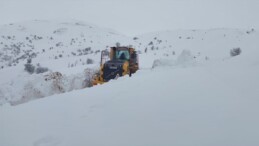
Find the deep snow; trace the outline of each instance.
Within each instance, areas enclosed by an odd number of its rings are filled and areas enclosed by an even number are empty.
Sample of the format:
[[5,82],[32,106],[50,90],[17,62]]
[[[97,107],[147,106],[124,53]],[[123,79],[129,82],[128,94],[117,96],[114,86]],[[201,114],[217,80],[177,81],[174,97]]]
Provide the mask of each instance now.
[[257,89],[259,81],[257,77],[259,70],[252,65],[248,66],[238,66],[226,65],[223,63],[213,66],[207,66],[185,67],[179,66],[161,67],[151,70],[141,70],[131,78],[125,77],[119,79],[96,87],[53,96],[34,101],[14,107],[7,105],[2,106],[0,112],[1,123],[0,144],[5,146],[20,145],[54,145],[69,146],[73,145],[112,146],[116,145],[137,146],[177,145],[188,146],[198,145],[203,146],[209,145],[214,146],[223,145],[227,146],[231,145],[240,146],[246,145],[255,146],[259,144],[257,136],[259,129],[258,125],[259,119],[257,115],[258,111],[258,100],[259,93]]
[[[74,145],[109,146],[155,146],[159,145],[166,146],[172,145],[191,146],[216,146],[220,145],[227,146],[242,146],[246,145],[253,146],[259,145],[258,134],[259,136],[258,116],[259,78],[258,35],[256,31],[250,32],[232,29],[216,29],[212,30],[184,30],[160,32],[137,36],[137,39],[123,37],[125,44],[131,44],[140,52],[140,70],[131,77],[126,76],[95,87],[76,90],[61,94],[45,94],[51,96],[30,101],[33,97],[26,103],[14,106],[7,104],[13,99],[19,99],[18,95],[22,93],[24,86],[30,81],[32,86],[46,93],[54,92],[48,88],[51,84],[39,82],[44,76],[40,74],[30,75],[23,71],[23,62],[14,67],[7,67],[0,70],[1,84],[2,98],[9,97],[0,108],[0,146],[70,146]],[[81,56],[65,57],[58,60],[51,58],[53,51],[35,57],[35,61],[44,61],[43,65],[48,67],[53,71],[59,71],[68,78],[78,77],[83,78],[81,73],[86,68],[98,68],[99,53]],[[81,65],[72,68],[66,66],[70,61],[87,57],[96,58],[94,64],[85,66]],[[242,53],[238,56],[230,57],[229,50],[240,46]],[[65,54],[72,52],[73,48],[69,49],[61,47]],[[69,37],[61,34],[60,39]],[[99,48],[92,44],[93,50]],[[113,44],[117,41],[111,42],[106,39],[108,43]],[[121,38],[119,34],[113,38]],[[55,28],[60,26],[60,24],[55,24]],[[99,34],[104,30],[98,29]],[[100,45],[106,47],[106,43]],[[74,28],[72,32],[77,32]]]

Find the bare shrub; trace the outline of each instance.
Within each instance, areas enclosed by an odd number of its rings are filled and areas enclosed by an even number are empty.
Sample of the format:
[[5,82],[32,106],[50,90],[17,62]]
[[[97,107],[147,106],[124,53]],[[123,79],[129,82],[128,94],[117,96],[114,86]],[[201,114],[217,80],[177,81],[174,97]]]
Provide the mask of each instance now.
[[37,66],[35,73],[38,74],[43,73],[48,71],[48,68],[39,66],[38,68]]
[[93,59],[89,59],[89,57],[86,62],[88,64],[93,64],[94,63]]
[[144,52],[147,53],[147,49],[146,47]]
[[153,45],[153,44],[152,40],[148,45]]
[[31,59],[28,59],[26,64],[25,65],[25,69],[24,70],[31,74],[33,74],[35,70],[35,66],[30,63],[32,62]]
[[240,48],[234,48],[230,50],[230,56],[234,57],[235,56],[240,55],[242,51],[241,50]]
[[138,40],[138,37],[134,37],[133,40]]

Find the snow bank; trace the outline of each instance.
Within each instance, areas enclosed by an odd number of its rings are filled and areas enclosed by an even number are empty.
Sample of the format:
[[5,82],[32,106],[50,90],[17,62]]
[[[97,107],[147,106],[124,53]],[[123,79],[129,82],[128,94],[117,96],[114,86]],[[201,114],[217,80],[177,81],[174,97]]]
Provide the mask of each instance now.
[[57,72],[52,72],[45,74],[35,74],[31,75],[25,74],[19,78],[11,81],[11,82],[3,84],[0,88],[0,104],[9,103],[12,105],[16,105],[19,104],[35,99],[41,98],[52,95],[57,94],[68,92],[74,90],[86,88],[91,86],[91,80],[95,72],[95,70],[91,69],[85,69],[83,73],[74,74],[70,75],[62,75],[61,73]]

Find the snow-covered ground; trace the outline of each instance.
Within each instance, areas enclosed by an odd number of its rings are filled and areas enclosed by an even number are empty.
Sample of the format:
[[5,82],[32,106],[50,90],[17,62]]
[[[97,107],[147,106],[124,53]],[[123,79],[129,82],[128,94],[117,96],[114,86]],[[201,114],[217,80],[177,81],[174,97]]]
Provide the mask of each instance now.
[[[92,26],[81,22],[84,26],[79,26],[74,22],[70,22],[69,29],[54,39],[69,44],[72,38],[80,37],[80,32],[84,32],[84,36],[90,37],[100,33],[100,38],[95,38],[93,42],[86,42],[81,46],[73,45],[69,46],[65,45],[55,48],[60,52],[50,50],[39,54],[31,61],[35,64],[40,63],[43,67],[48,67],[51,71],[41,74],[29,74],[23,70],[27,58],[20,61],[14,66],[8,66],[9,62],[17,58],[13,53],[9,53],[12,59],[1,61],[4,68],[0,70],[1,85],[0,90],[0,146],[70,146],[74,145],[109,146],[167,146],[171,145],[192,146],[216,146],[220,145],[227,146],[255,146],[259,145],[258,106],[259,98],[259,56],[258,43],[259,35],[256,30],[219,29],[205,30],[183,30],[159,32],[146,34],[132,38],[116,33],[112,33],[111,37],[103,38],[110,30],[96,27],[95,33],[85,26]],[[131,45],[136,48],[140,55],[140,70],[131,77],[126,76],[95,87],[82,89],[83,79],[87,77],[85,68],[93,69],[98,67],[100,52],[68,56],[72,52],[91,45],[91,51],[102,50],[115,44],[119,42],[123,45]],[[31,28],[35,28],[34,34],[38,36],[51,36],[47,32],[53,32],[50,26],[45,32],[36,28],[42,25],[54,26],[53,30],[64,27],[64,23],[35,21],[24,24],[16,24],[2,27],[26,26],[26,34],[15,31],[13,35],[22,36],[26,42],[26,35],[32,33]],[[58,71],[63,74],[62,84],[66,93],[53,90],[53,82],[45,82],[45,76]],[[2,54],[9,54],[4,46],[16,42],[23,42],[21,38],[10,41],[4,40],[0,50]],[[46,45],[50,47],[57,42],[50,43],[43,38],[41,43],[35,43],[35,50],[41,50]],[[238,56],[230,57],[230,50],[234,48],[240,48],[242,52]],[[85,60],[92,57],[94,64],[80,64],[80,59]],[[25,94],[26,88],[36,92],[26,92],[26,98],[23,104],[16,105]],[[9,31],[5,28],[0,30],[7,37]],[[63,51],[65,55],[58,59],[54,57]],[[69,63],[74,65],[73,61],[78,61],[74,68]],[[32,48],[21,47],[24,51]],[[38,32],[44,32],[44,35],[39,35]],[[41,95],[36,94],[40,90]]]

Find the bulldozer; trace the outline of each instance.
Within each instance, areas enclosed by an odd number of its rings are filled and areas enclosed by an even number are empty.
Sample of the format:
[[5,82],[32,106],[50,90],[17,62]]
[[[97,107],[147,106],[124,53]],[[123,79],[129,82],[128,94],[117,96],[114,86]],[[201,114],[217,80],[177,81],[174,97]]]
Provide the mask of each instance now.
[[92,85],[102,84],[112,79],[115,79],[122,76],[127,75],[131,76],[132,74],[136,72],[139,68],[138,54],[136,52],[134,48],[128,47],[111,47],[109,53],[108,50],[106,50],[101,51],[100,71],[95,75],[93,81],[92,80]]

